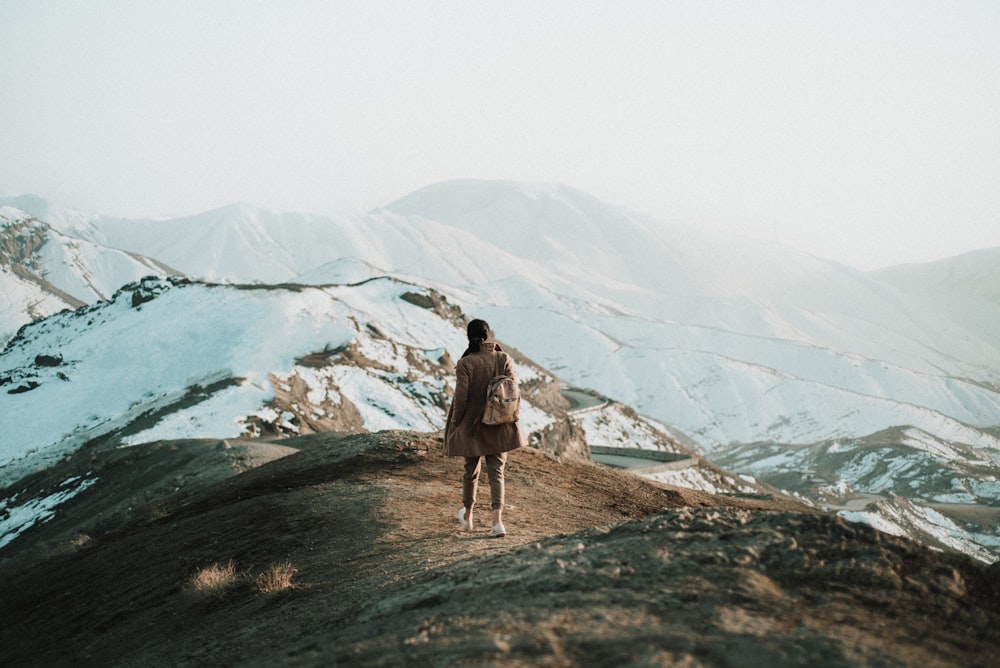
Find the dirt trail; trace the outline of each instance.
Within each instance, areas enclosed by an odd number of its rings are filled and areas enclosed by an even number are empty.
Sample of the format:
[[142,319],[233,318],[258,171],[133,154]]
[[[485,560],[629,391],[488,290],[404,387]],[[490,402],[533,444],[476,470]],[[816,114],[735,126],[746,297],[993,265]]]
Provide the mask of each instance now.
[[[93,538],[87,545],[8,572],[0,625],[0,665],[497,665],[989,665],[1000,648],[1000,620],[994,578],[984,567],[960,555],[942,555],[786,501],[733,498],[668,487],[594,465],[564,462],[528,448],[512,453],[508,467],[507,538],[489,539],[485,520],[474,534],[462,533],[455,517],[460,497],[461,460],[442,457],[438,435],[389,432],[345,438],[321,435],[287,441],[300,451],[158,507],[154,514]],[[202,567],[231,559],[246,577],[219,595],[193,591],[187,580]],[[255,575],[282,560],[295,564],[295,588],[264,595],[252,586]],[[487,519],[488,485],[480,485],[481,520]]]

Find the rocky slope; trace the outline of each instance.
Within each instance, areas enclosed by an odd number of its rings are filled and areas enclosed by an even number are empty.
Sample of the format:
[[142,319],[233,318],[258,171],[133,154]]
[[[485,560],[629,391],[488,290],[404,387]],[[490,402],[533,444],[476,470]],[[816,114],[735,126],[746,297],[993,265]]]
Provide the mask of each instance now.
[[[666,486],[590,464],[563,461],[529,448],[511,454],[506,539],[487,539],[485,526],[468,535],[458,529],[459,463],[440,454],[440,435],[402,432],[345,437],[323,434],[284,440],[287,452],[257,453],[268,462],[244,471],[251,458],[241,443],[161,443],[120,452],[129,461],[95,458],[92,473],[120,489],[117,496],[85,490],[72,499],[60,525],[39,525],[3,552],[4,604],[0,609],[0,664],[13,665],[185,666],[190,665],[663,665],[992,666],[1000,646],[1000,581],[997,572],[965,556],[940,552],[786,501],[723,496]],[[208,585],[202,576],[214,566],[233,564],[232,576]],[[288,578],[269,580],[277,565]]]
[[112,296],[123,284],[135,281],[146,275],[177,275],[176,271],[157,261],[62,233],[46,222],[18,208],[0,205],[0,341],[6,342],[22,325],[66,309],[75,309]]

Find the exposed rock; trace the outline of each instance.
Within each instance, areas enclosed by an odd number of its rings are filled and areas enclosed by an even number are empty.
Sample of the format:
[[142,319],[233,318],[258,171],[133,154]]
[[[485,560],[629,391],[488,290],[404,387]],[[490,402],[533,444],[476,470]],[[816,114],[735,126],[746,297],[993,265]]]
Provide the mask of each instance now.
[[579,461],[591,461],[591,454],[584,431],[578,424],[567,419],[562,421],[555,422],[540,431],[532,433],[532,445],[546,452],[562,457]]
[[63,363],[63,358],[59,355],[52,355],[40,354],[35,357],[34,362],[35,366],[53,367],[58,366]]
[[[247,423],[260,425],[257,435],[281,435],[286,436],[303,435],[324,432],[355,433],[364,430],[364,421],[356,406],[333,385],[332,379],[325,388],[310,387],[296,372],[285,378],[273,374],[269,375],[275,395],[271,405],[274,410],[274,418],[269,421],[258,418],[248,418]],[[322,389],[322,399],[317,405],[310,397],[316,394]],[[290,415],[286,420],[282,415]]]

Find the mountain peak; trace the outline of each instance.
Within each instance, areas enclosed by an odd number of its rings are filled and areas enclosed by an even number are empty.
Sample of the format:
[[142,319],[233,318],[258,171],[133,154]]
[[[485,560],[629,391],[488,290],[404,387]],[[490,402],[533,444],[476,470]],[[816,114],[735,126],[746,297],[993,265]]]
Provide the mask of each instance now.
[[496,180],[459,179],[430,184],[387,205],[383,208],[399,215],[415,215],[478,231],[484,231],[483,223],[489,224],[506,223],[516,224],[521,227],[540,227],[548,229],[569,218],[577,225],[587,219],[621,215],[625,212],[582,191],[561,183],[538,183]]
[[48,201],[43,198],[33,194],[23,194],[15,196],[0,197],[0,205],[10,206],[26,212],[37,218],[43,219],[47,218],[50,211],[51,205]]

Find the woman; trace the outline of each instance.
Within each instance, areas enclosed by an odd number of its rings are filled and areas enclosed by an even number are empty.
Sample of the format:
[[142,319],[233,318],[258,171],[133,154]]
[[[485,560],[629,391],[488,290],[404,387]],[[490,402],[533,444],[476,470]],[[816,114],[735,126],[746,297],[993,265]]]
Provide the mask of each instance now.
[[502,521],[505,490],[504,471],[508,452],[527,444],[519,422],[495,425],[484,425],[481,421],[485,406],[487,387],[491,379],[497,375],[514,376],[512,359],[499,345],[492,341],[492,333],[486,321],[475,319],[468,323],[467,330],[469,345],[456,365],[457,380],[455,394],[448,416],[445,432],[444,454],[465,457],[465,472],[463,478],[463,507],[458,510],[458,519],[463,529],[473,531],[473,511],[482,463],[485,458],[490,487],[493,517],[490,537],[503,537],[507,533]]

